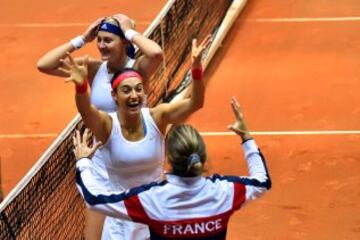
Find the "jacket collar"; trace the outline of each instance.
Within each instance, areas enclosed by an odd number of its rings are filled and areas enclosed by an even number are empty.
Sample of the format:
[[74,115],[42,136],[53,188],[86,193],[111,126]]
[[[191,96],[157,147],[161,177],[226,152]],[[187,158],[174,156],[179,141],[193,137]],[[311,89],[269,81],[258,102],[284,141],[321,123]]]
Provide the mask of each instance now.
[[205,179],[203,176],[189,177],[180,177],[171,173],[166,173],[166,178],[169,183],[180,186],[190,188],[198,187],[205,184]]

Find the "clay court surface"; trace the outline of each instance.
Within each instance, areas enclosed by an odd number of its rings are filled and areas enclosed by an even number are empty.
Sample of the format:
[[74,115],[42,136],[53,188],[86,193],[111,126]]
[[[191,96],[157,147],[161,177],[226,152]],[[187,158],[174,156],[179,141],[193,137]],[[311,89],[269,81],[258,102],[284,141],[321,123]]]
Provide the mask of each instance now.
[[[250,0],[235,24],[207,70],[208,83],[205,107],[189,119],[189,123],[211,136],[205,136],[210,157],[209,172],[219,172],[225,174],[247,174],[238,137],[224,134],[227,124],[232,123],[233,118],[229,103],[231,96],[235,95],[241,103],[251,130],[260,134],[255,137],[266,158],[274,186],[264,198],[248,205],[233,217],[230,226],[228,239],[234,240],[277,239],[326,239],[353,240],[360,239],[360,93],[360,2],[356,0],[328,1],[315,0]],[[44,75],[37,71],[36,62],[45,52],[83,32],[88,23],[102,16],[122,12],[136,19],[138,31],[144,31],[167,1],[124,0],[98,1],[47,1],[1,0],[0,43],[2,47],[0,75],[0,110],[0,155],[2,162],[2,182],[5,194],[9,193],[75,115],[74,90],[72,85],[64,83],[61,79]],[[75,54],[78,55],[89,54],[95,57],[99,56],[93,43]]]

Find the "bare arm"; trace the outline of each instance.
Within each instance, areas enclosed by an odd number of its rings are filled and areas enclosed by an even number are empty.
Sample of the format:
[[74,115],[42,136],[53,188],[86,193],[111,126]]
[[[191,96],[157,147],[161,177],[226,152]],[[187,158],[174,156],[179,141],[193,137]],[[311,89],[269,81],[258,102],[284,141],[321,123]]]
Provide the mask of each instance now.
[[186,98],[173,103],[161,104],[156,107],[152,110],[152,114],[160,130],[164,133],[168,124],[178,123],[184,121],[188,116],[202,107],[204,103],[205,91],[205,86],[202,80],[202,73],[201,58],[204,51],[209,45],[211,42],[211,35],[208,35],[198,47],[195,39],[192,45],[192,78],[193,76],[192,90],[190,98]]
[[76,93],[75,97],[76,103],[78,110],[82,117],[85,124],[95,135],[96,139],[104,143],[106,142],[110,135],[112,126],[112,121],[110,116],[106,113],[98,110],[95,106],[91,104],[90,99],[88,84],[86,80],[87,76],[87,56],[82,64],[77,64],[74,60],[69,53],[68,55],[69,63],[62,61],[66,68],[59,68],[59,70],[70,76],[65,82],[74,82],[76,86]]
[[[152,40],[147,38],[139,33],[134,32],[133,37],[126,40],[130,41],[137,46],[143,55],[138,58],[135,63],[134,68],[141,72],[141,73],[145,79],[149,79],[159,66],[162,62],[163,58],[163,52],[161,48],[157,43]],[[134,26],[131,19],[125,15],[121,14],[113,15],[118,21],[120,23],[121,27],[127,37],[126,31],[132,30]]]
[[137,45],[142,53],[143,53],[136,61],[134,66],[137,70],[141,72],[143,76],[148,80],[157,69],[162,62],[163,58],[163,53],[161,47],[155,42],[154,41],[147,38],[142,35],[135,35],[133,39],[133,43]]
[[69,42],[66,43],[61,45],[52,50],[47,53],[42,57],[40,59],[37,63],[37,67],[39,71],[47,74],[57,76],[64,77],[68,77],[68,74],[65,73],[57,69],[60,67],[64,67],[64,66],[60,61],[60,59],[62,59],[66,57],[66,53],[68,52],[72,53],[75,49],[75,47]]
[[[40,59],[37,64],[38,70],[44,73],[56,76],[65,77],[69,77],[69,75],[58,69],[66,67],[60,60],[65,58],[67,56],[67,52],[71,53],[77,49],[70,41],[63,44],[51,50],[42,57]],[[91,42],[95,38],[99,25],[103,18],[97,20],[89,26],[87,30],[81,35],[76,38],[81,38],[84,44]],[[89,63],[91,69],[95,62],[93,59]],[[85,59],[78,58],[80,59],[74,59],[77,63],[81,62]],[[92,72],[88,73],[92,75]],[[82,41],[78,39],[78,41]]]

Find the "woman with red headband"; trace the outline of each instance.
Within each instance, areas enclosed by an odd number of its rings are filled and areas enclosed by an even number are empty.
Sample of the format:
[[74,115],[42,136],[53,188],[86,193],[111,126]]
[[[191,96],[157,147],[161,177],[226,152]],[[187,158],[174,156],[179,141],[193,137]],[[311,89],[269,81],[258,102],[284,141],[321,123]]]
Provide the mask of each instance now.
[[[91,89],[90,101],[97,109],[108,112],[113,112],[117,110],[117,106],[114,101],[111,95],[111,79],[115,73],[127,67],[131,67],[140,72],[143,77],[144,88],[147,89],[148,79],[158,67],[162,61],[162,50],[158,44],[136,32],[130,18],[121,14],[112,17],[102,18],[92,23],[82,35],[78,36],[66,43],[59,46],[45,54],[38,62],[38,68],[41,72],[55,76],[68,77],[69,75],[59,70],[70,63],[67,59],[62,63],[62,59],[66,57],[66,52],[72,52],[91,42],[96,38],[97,46],[101,56],[101,60],[90,58],[87,61],[88,74],[87,79]],[[88,240],[101,238],[104,216],[94,212],[87,211],[86,215],[85,232],[85,238]],[[107,183],[108,176],[100,150],[97,151],[93,159],[93,164],[94,168],[103,179]],[[137,46],[142,55],[134,60],[134,54],[135,50],[133,44]],[[84,57],[73,59],[78,64],[84,63]]]
[[[97,140],[103,142],[104,146],[100,150],[103,156],[110,181],[111,191],[119,191],[150,182],[160,180],[162,176],[164,156],[164,136],[168,125],[182,121],[192,113],[202,107],[204,99],[204,85],[202,81],[202,73],[201,58],[204,51],[209,45],[211,41],[210,34],[198,47],[196,40],[193,41],[192,56],[192,70],[193,84],[191,97],[173,103],[161,104],[153,108],[142,108],[145,96],[143,78],[139,72],[133,69],[125,69],[114,76],[111,82],[113,98],[117,105],[118,109],[115,113],[108,113],[98,110],[90,101],[87,79],[88,74],[87,65],[87,57],[82,65],[77,63],[68,54],[69,63],[63,61],[66,68],[59,69],[64,73],[71,76],[66,80],[76,83],[76,105],[86,125],[94,134]],[[111,239],[114,235],[120,239],[148,239],[149,231],[145,228],[123,220],[107,217],[105,221],[103,239]]]

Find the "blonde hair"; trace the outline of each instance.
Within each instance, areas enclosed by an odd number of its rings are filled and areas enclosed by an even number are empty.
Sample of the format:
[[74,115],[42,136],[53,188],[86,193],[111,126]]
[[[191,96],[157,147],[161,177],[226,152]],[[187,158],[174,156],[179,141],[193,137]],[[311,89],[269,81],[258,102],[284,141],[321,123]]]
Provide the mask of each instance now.
[[196,129],[189,125],[182,124],[172,127],[168,134],[166,139],[168,160],[172,168],[173,173],[180,176],[187,177],[200,176],[204,171],[204,164],[206,160],[207,156],[205,143],[200,135]]
[[109,16],[107,17],[103,20],[104,22],[112,24],[117,26],[120,27],[120,25],[117,19],[116,20],[113,16]]

